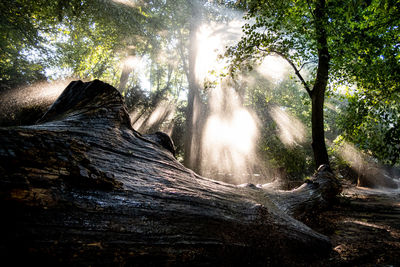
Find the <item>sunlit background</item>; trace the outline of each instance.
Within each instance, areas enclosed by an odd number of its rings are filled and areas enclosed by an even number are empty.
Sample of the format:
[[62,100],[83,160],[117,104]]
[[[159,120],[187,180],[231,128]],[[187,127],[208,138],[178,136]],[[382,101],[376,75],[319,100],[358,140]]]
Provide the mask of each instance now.
[[[10,26],[13,37],[8,40],[2,39],[3,51],[8,51],[0,61],[2,69],[0,100],[1,122],[3,126],[33,124],[72,80],[80,79],[85,81],[101,79],[116,87],[124,97],[129,110],[133,127],[141,133],[164,131],[172,137],[177,149],[178,160],[201,174],[236,184],[248,182],[265,183],[281,178],[300,181],[313,173],[310,131],[310,105],[307,93],[297,79],[289,64],[279,56],[267,56],[250,70],[245,70],[233,79],[229,75],[229,61],[224,55],[228,46],[235,44],[242,37],[243,14],[226,6],[219,5],[211,1],[177,1],[108,0],[104,1],[82,1],[66,3],[64,7],[41,1],[26,7],[29,17],[23,18],[18,15],[17,6],[9,5],[10,25],[19,20],[28,30],[22,34],[18,28]],[[383,155],[373,154],[371,147],[352,144],[343,138],[340,122],[345,122],[345,112],[357,89],[355,85],[338,83],[332,83],[331,92],[337,92],[327,99],[325,111],[326,121],[326,136],[331,156],[336,163],[345,165],[360,175],[365,175],[365,170],[373,161],[375,168],[383,170],[381,162],[390,162]],[[302,73],[306,78],[314,65],[310,64],[309,68],[303,68]],[[194,96],[192,108],[188,106],[190,91]],[[371,135],[366,125],[362,130]],[[187,120],[191,111],[192,121]],[[187,139],[190,149],[185,144]]]

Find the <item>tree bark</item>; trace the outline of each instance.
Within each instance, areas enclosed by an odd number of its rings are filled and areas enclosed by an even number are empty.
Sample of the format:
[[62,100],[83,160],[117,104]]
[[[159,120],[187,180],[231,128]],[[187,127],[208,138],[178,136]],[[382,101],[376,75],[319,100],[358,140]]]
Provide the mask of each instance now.
[[0,128],[0,204],[2,219],[0,250],[3,262],[10,261],[19,264],[104,266],[119,265],[291,265],[328,253],[331,249],[328,238],[314,231],[293,217],[301,218],[329,204],[341,188],[332,174],[322,169],[307,183],[292,192],[276,191],[251,184],[237,186],[212,180],[199,176],[176,161],[173,155],[173,147],[164,134],[143,136],[132,128],[129,116],[120,93],[109,85],[96,80],[89,83],[79,81],[71,83],[36,125],[4,128]]
[[188,71],[187,71],[189,87],[188,96],[188,102],[186,112],[186,123],[184,149],[184,165],[198,173],[200,172],[200,164],[202,127],[200,125],[200,116],[202,112],[202,105],[200,97],[200,87],[197,79],[196,70],[197,53],[198,49],[197,44],[197,35],[199,27],[201,24],[202,13],[201,15],[201,5],[195,1],[188,0],[187,3],[190,8],[191,16],[190,23],[188,61]]
[[133,71],[133,67],[128,65],[128,63],[125,63],[122,68],[122,70],[118,87],[121,92],[123,92],[126,88],[127,83],[129,78],[129,76],[132,72]]
[[329,165],[329,159],[325,143],[324,124],[324,99],[329,76],[329,66],[330,56],[328,48],[326,32],[325,28],[328,23],[325,10],[325,0],[317,0],[314,16],[315,14],[315,26],[318,51],[318,65],[316,77],[313,89],[311,92],[312,112],[312,145],[316,167],[317,168],[321,165],[325,164]]
[[[318,53],[318,64],[316,76],[313,88],[311,89],[300,73],[300,72],[292,60],[290,60],[288,56],[276,50],[269,51],[282,57],[290,64],[299,80],[300,80],[311,99],[312,111],[311,110],[312,136],[312,146],[315,164],[315,168],[317,169],[322,165],[330,165],[329,159],[325,142],[324,119],[324,108],[325,94],[329,77],[329,71],[330,57],[327,40],[326,29],[328,21],[326,14],[325,0],[318,0],[313,14],[314,16],[314,23],[316,38],[316,42]],[[259,50],[264,51],[263,49],[259,48]]]

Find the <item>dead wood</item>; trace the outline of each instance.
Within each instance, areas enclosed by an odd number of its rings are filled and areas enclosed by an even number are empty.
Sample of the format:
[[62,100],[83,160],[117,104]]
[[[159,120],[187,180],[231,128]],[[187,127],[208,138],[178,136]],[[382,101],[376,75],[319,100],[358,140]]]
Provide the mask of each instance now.
[[0,128],[0,193],[2,220],[0,249],[4,258],[19,263],[39,263],[43,265],[107,265],[260,265],[291,264],[300,260],[329,252],[331,248],[330,240],[292,217],[302,218],[308,211],[328,205],[340,190],[333,175],[323,169],[308,183],[293,191],[274,191],[250,185],[241,187],[201,177],[175,160],[173,148],[164,135],[157,134],[145,137],[133,129],[122,97],[116,89],[106,83],[96,80],[88,83],[72,82],[36,125]]

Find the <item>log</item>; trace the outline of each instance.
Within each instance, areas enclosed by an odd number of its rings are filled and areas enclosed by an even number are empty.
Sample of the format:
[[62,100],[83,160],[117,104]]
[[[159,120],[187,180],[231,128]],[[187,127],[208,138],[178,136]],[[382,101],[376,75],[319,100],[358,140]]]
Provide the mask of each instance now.
[[0,250],[2,259],[18,264],[106,266],[179,265],[260,265],[291,264],[309,260],[316,256],[325,255],[331,251],[331,244],[328,238],[314,231],[292,216],[301,218],[307,211],[330,203],[340,190],[335,178],[328,170],[320,170],[310,181],[294,191],[278,191],[250,184],[238,186],[202,177],[180,164],[174,157],[173,143],[162,133],[144,136],[133,129],[123,98],[115,88],[98,80],[86,83],[79,81],[71,82],[60,96],[36,125],[0,128],[0,204],[2,219]]

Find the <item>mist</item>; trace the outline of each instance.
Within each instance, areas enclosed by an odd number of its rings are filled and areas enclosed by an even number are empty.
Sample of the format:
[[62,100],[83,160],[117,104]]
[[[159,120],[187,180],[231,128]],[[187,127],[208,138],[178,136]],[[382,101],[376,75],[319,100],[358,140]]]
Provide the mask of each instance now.
[[[82,2],[80,9],[64,10],[65,14],[57,18],[44,30],[37,27],[37,35],[32,37],[32,42],[23,45],[19,57],[12,59],[26,69],[20,71],[21,81],[10,81],[2,87],[0,109],[2,113],[2,125],[33,124],[57,97],[70,81],[80,79],[85,81],[100,79],[116,87],[124,97],[129,111],[133,128],[144,134],[161,131],[171,136],[176,146],[179,161],[185,164],[189,161],[194,170],[203,175],[235,184],[246,183],[265,183],[278,179],[297,180],[301,181],[313,173],[310,128],[310,104],[307,93],[286,60],[276,55],[269,55],[260,60],[248,71],[243,71],[233,78],[229,76],[229,59],[225,55],[228,47],[236,44],[243,37],[244,13],[236,9],[217,4],[212,1],[170,1],[150,2],[137,0],[109,0],[92,3]],[[340,135],[340,126],[336,123],[347,107],[349,102],[338,103],[346,94],[341,92],[340,97],[332,96],[326,103],[326,134],[329,145]],[[350,144],[332,153],[358,172],[372,163],[354,159],[362,158]],[[190,91],[196,88],[192,120],[193,131],[188,131],[187,116]],[[310,61],[306,68],[301,68],[301,74],[309,80],[316,65]],[[185,151],[185,140],[190,138],[191,150]],[[348,84],[355,96],[356,85]],[[9,67],[16,72],[20,70],[16,67]],[[27,114],[33,115],[22,119]]]
[[[172,19],[169,26],[159,25],[161,29],[155,32],[154,38],[160,38],[158,47],[140,46],[146,37],[134,32],[122,36],[121,41],[114,50],[109,50],[106,43],[102,44],[83,35],[85,31],[76,33],[76,25],[57,25],[64,31],[57,31],[56,35],[46,34],[48,54],[36,53],[30,57],[31,61],[40,62],[40,58],[52,58],[59,60],[62,64],[45,64],[44,71],[47,81],[36,82],[30,86],[20,87],[4,93],[3,99],[8,101],[0,106],[8,117],[17,110],[40,107],[39,118],[72,79],[71,74],[82,80],[101,79],[116,87],[125,98],[130,112],[131,122],[135,129],[144,134],[161,131],[171,135],[178,149],[178,158],[183,161],[182,139],[186,138],[182,120],[190,85],[190,72],[193,71],[196,86],[200,89],[200,97],[194,105],[194,120],[198,126],[193,134],[191,154],[200,156],[193,163],[200,174],[234,184],[247,183],[265,183],[279,178],[278,166],[271,165],[268,158],[260,154],[260,148],[262,125],[256,111],[249,104],[245,92],[257,75],[262,77],[266,83],[277,86],[283,81],[290,71],[286,62],[275,56],[266,57],[251,73],[243,74],[240,78],[243,88],[226,76],[230,64],[223,56],[229,46],[238,42],[242,36],[243,13],[211,3],[204,5],[199,0],[196,5],[201,8],[202,17],[191,24],[196,24],[196,32],[190,33],[186,28],[189,17],[180,21]],[[302,142],[304,138],[301,122],[283,110],[279,111],[274,106],[268,109],[269,116],[273,117],[277,127],[276,133],[285,145]],[[102,13],[114,12],[125,14],[141,12],[146,17],[150,11],[142,1],[111,0],[96,8]],[[77,45],[88,45],[91,50],[80,54],[81,58],[72,58],[64,51],[69,43]],[[189,69],[190,37],[192,33],[196,46],[193,62],[194,70]],[[93,22],[86,31],[96,34],[104,21]],[[132,27],[131,22],[117,21],[122,27]],[[185,16],[183,8],[182,13],[174,11],[176,17]],[[104,33],[105,40],[112,37],[111,33]],[[111,23],[110,18],[104,17],[105,23]],[[158,12],[162,13],[164,7],[160,4]],[[265,88],[263,90],[273,91],[275,87]],[[78,65],[70,66],[70,61]]]
[[62,79],[55,81],[50,81],[36,82],[33,84],[14,88],[1,92],[0,93],[0,111],[1,115],[0,118],[1,124],[5,126],[33,124],[38,120],[57,98],[73,79]]
[[347,266],[398,265],[400,257],[400,54],[399,1],[350,1],[344,9],[343,1],[134,0],[17,0],[0,2],[0,195],[4,225],[1,243],[6,262],[13,262],[17,265],[60,265],[186,265]]

